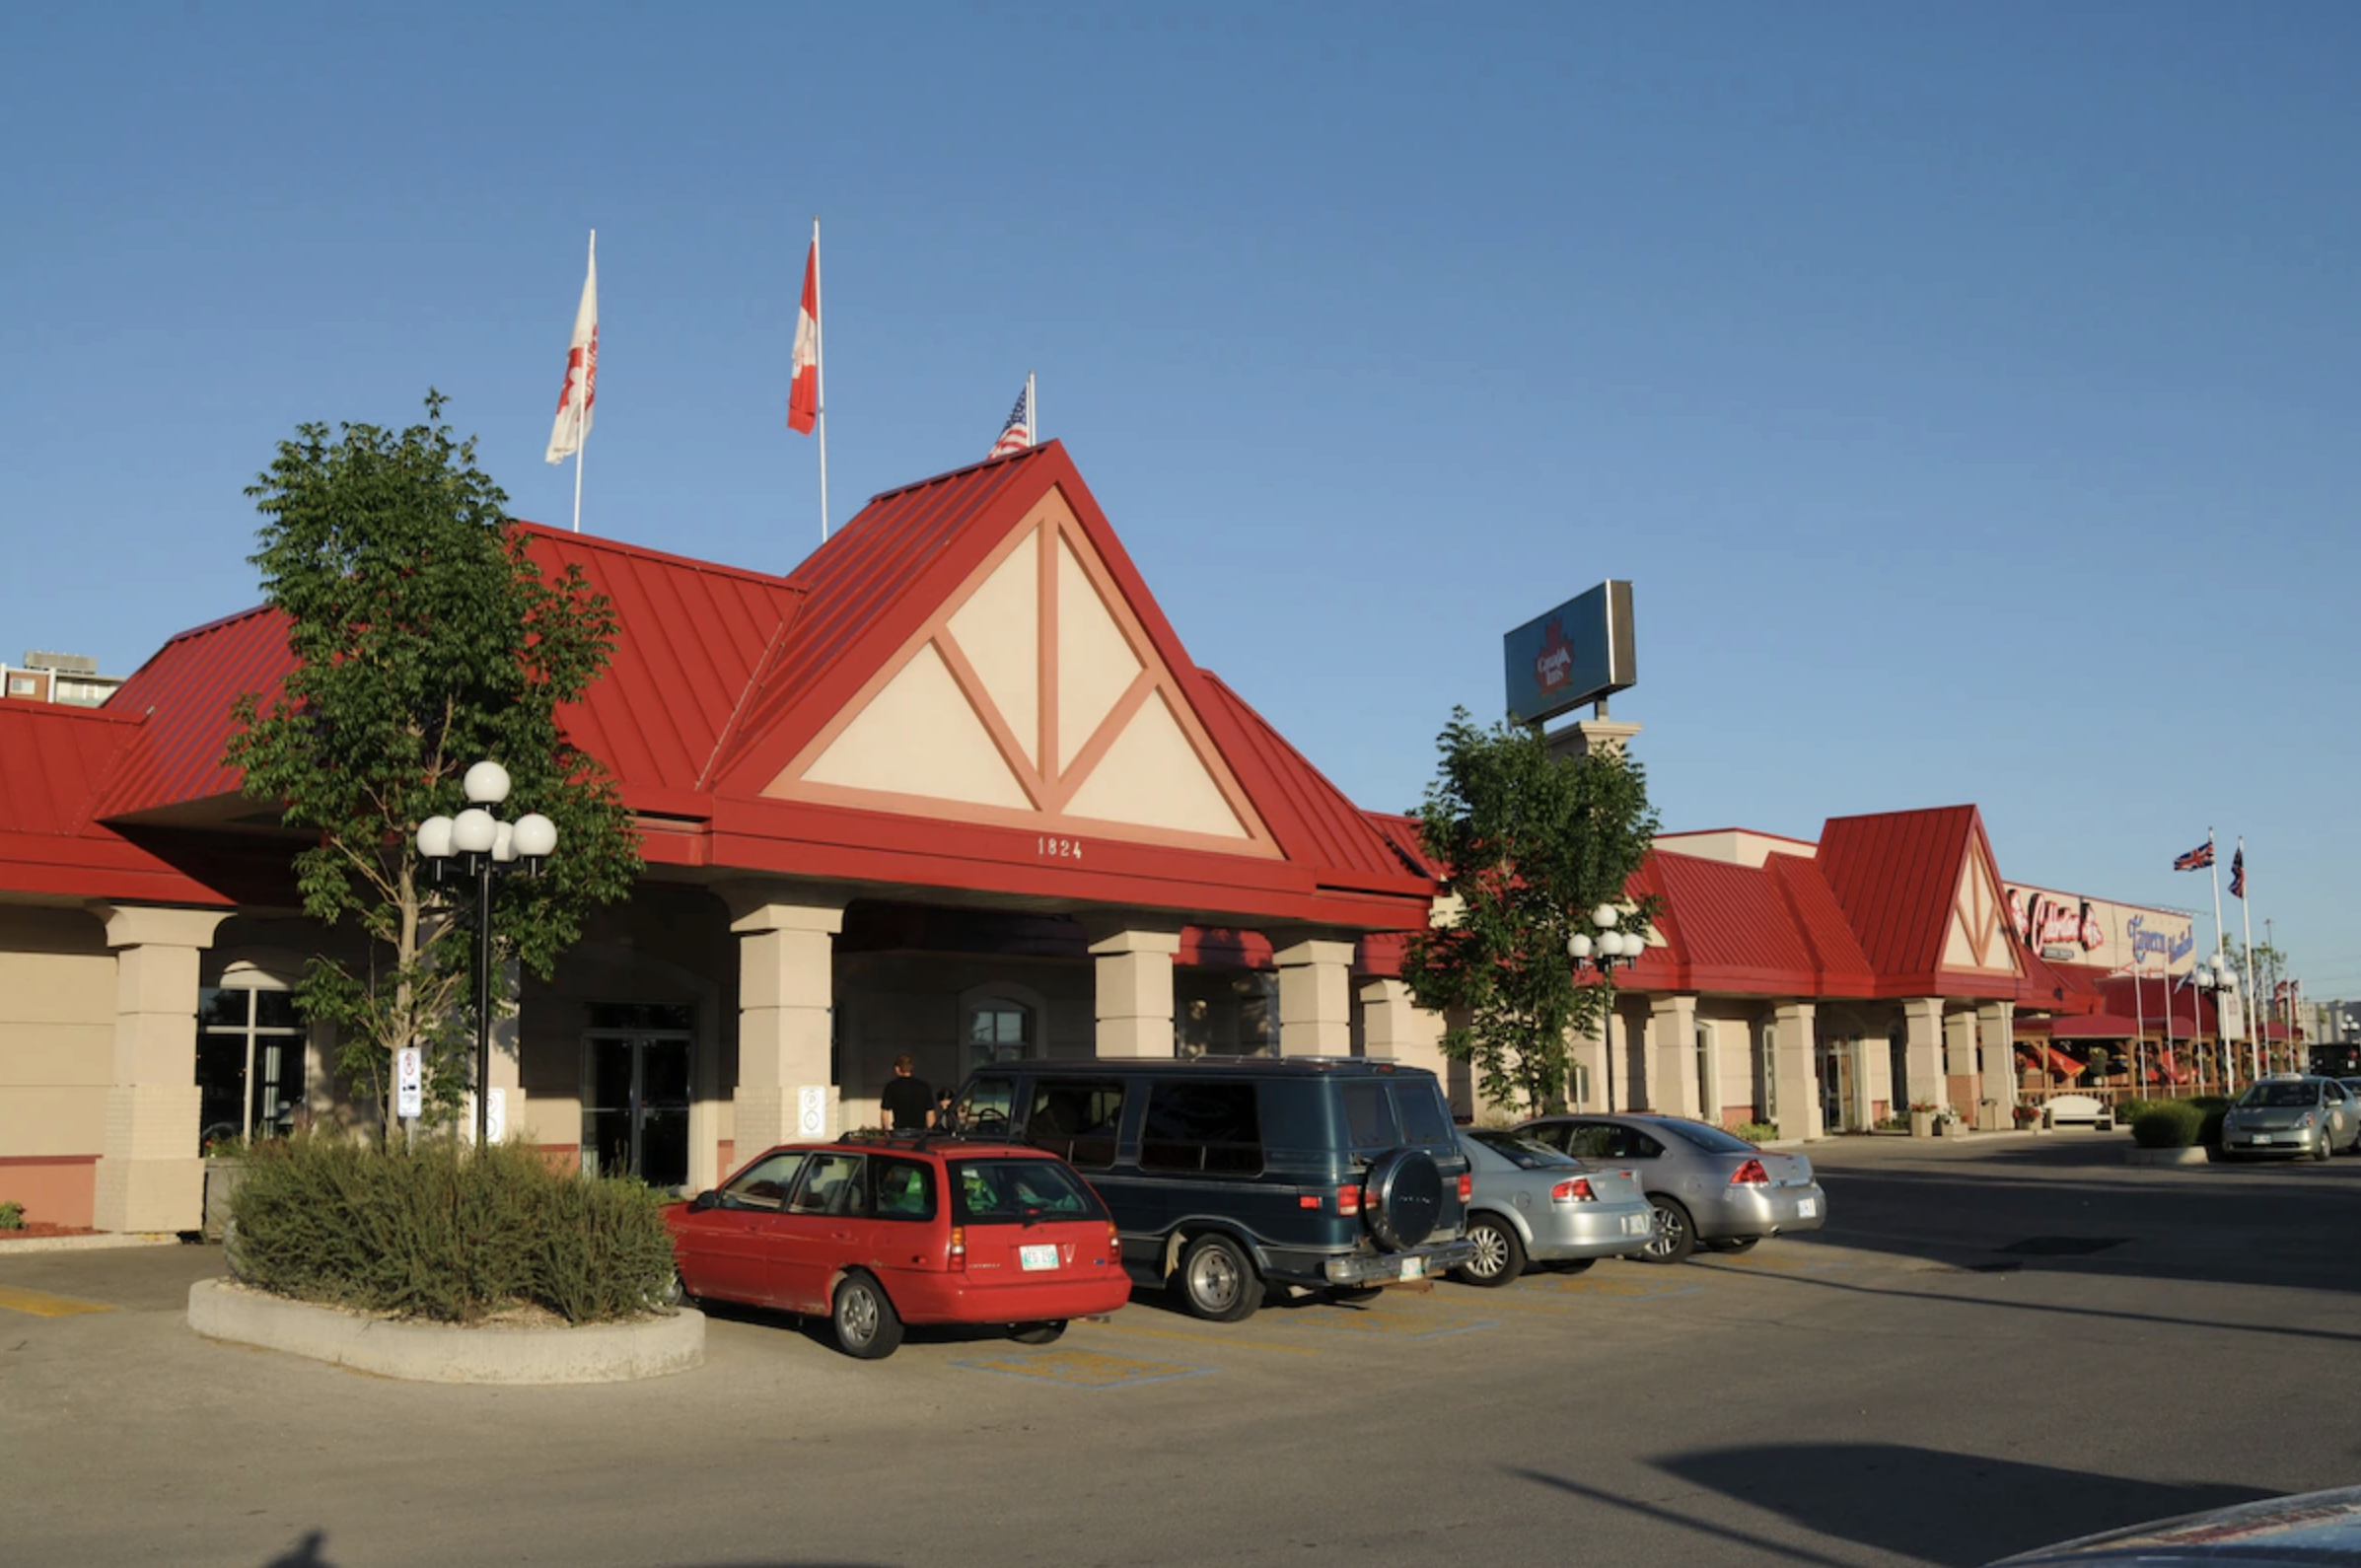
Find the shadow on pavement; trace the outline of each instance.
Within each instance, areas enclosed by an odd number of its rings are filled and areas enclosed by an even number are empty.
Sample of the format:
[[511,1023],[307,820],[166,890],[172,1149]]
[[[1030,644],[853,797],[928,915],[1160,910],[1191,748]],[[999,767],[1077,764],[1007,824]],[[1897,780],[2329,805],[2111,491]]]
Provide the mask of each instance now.
[[[2277,1495],[2232,1484],[2177,1487],[2090,1472],[1888,1444],[1795,1444],[1697,1451],[1652,1461],[1667,1473],[1775,1515],[1822,1536],[1939,1564],[1968,1568],[2043,1544],[2163,1518]],[[1834,1567],[1845,1560],[1734,1525],[1694,1517],[1678,1506],[1646,1502],[1562,1476],[1527,1469],[1515,1472],[1538,1484],[1754,1551],[1761,1558]]]
[[[261,1564],[261,1568],[337,1568],[334,1559],[321,1554],[326,1532],[316,1530],[307,1532],[294,1546]],[[732,1561],[726,1568],[883,1568],[878,1564],[841,1559],[781,1559],[770,1562]],[[668,1568],[725,1568],[722,1564],[705,1565],[682,1563]]]

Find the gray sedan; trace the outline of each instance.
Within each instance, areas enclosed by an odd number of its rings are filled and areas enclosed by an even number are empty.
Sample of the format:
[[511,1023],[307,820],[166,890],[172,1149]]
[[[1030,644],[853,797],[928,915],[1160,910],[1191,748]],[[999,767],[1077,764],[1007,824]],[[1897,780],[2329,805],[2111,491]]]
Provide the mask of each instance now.
[[1658,1213],[1658,1228],[1650,1247],[1636,1255],[1646,1261],[1671,1264],[1686,1259],[1700,1243],[1712,1250],[1744,1252],[1765,1235],[1819,1229],[1826,1221],[1827,1199],[1803,1155],[1766,1151],[1715,1126],[1683,1118],[1644,1114],[1571,1115],[1538,1118],[1516,1129],[1577,1157],[1631,1169]]
[[1509,1284],[1524,1272],[1529,1260],[1584,1267],[1597,1257],[1630,1254],[1648,1247],[1656,1229],[1652,1207],[1629,1172],[1587,1164],[1527,1136],[1491,1129],[1462,1129],[1458,1139],[1472,1168],[1472,1193],[1467,1209],[1467,1238],[1477,1247],[1474,1258],[1451,1272],[1464,1283],[1489,1287]]
[[2252,1084],[2224,1114],[2220,1150],[2225,1161],[2246,1156],[2306,1155],[2321,1161],[2328,1160],[2337,1148],[2355,1148],[2361,1124],[2341,1083],[2324,1077],[2274,1077]]

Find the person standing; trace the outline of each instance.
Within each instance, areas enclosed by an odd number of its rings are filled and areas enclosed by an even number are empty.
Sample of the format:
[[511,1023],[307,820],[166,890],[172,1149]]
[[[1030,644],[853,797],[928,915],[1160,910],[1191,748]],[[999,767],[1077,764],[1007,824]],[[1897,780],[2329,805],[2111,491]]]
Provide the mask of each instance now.
[[906,1051],[894,1057],[892,1077],[881,1098],[882,1123],[888,1131],[921,1133],[935,1123],[935,1094],[924,1081],[914,1076],[914,1060]]

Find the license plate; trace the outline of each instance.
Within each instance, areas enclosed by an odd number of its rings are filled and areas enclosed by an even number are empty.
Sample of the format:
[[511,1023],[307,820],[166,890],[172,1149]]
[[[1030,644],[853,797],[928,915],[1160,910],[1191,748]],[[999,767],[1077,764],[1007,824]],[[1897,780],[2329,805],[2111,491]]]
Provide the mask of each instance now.
[[2255,1144],[2266,1145],[2274,1141],[2272,1133],[2258,1133],[2252,1135],[2251,1141]]
[[1804,1218],[1817,1217],[1818,1211],[1818,1204],[1816,1199],[1806,1198],[1798,1201],[1797,1208],[1797,1215]]
[[1021,1269],[1030,1271],[1053,1269],[1058,1266],[1058,1247],[1054,1244],[1024,1245],[1020,1248],[1020,1259]]
[[1424,1258],[1412,1256],[1401,1260],[1399,1277],[1404,1280],[1418,1279],[1424,1276]]
[[1648,1215],[1630,1215],[1622,1219],[1622,1228],[1625,1235],[1638,1235],[1650,1233],[1653,1225],[1652,1217]]

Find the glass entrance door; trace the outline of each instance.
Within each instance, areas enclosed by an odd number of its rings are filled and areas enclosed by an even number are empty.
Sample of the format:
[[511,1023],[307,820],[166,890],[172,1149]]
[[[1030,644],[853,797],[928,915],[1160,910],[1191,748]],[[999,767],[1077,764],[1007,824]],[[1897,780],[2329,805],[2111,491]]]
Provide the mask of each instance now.
[[679,1186],[687,1182],[691,1041],[687,1008],[637,1005],[594,1008],[594,1022],[624,1026],[594,1030],[587,1039],[582,1146],[585,1168],[607,1176],[629,1172],[658,1186]]

